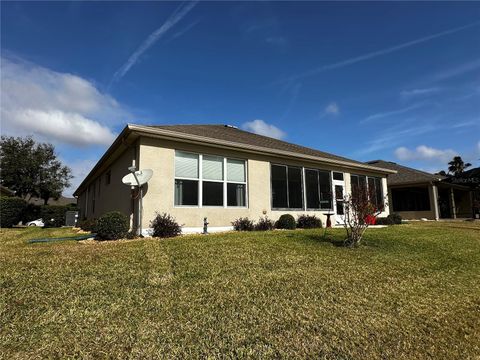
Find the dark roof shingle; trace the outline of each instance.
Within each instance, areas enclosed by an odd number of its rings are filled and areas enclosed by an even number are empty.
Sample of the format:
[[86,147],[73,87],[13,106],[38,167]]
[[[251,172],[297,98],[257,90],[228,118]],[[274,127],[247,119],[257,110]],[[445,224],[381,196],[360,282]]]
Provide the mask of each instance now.
[[365,163],[332,154],[314,149],[298,145],[273,138],[241,130],[235,127],[224,125],[161,125],[159,126],[147,126],[153,128],[167,130],[193,135],[239,143],[246,145],[257,146],[263,147],[276,150],[287,151],[301,154],[326,158],[336,160],[345,161],[361,165],[365,165]]
[[397,173],[389,175],[387,180],[389,185],[396,185],[418,183],[423,183],[435,181],[439,181],[445,178],[444,176],[432,174],[427,172],[400,165],[396,163],[382,160],[375,160],[366,162],[367,164],[384,168],[397,171]]

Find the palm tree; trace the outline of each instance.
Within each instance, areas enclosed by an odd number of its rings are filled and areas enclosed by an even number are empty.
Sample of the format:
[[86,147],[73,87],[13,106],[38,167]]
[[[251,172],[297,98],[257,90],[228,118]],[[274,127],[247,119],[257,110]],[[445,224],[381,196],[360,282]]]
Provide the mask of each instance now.
[[462,160],[461,156],[455,156],[452,161],[448,162],[449,167],[448,168],[449,173],[451,173],[455,176],[457,176],[464,172],[464,170],[472,165],[471,163],[466,163]]

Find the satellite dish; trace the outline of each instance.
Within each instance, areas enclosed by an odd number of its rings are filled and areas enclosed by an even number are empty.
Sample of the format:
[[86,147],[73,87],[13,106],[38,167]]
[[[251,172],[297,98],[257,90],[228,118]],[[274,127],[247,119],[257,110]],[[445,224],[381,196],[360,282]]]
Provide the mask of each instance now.
[[[122,178],[122,182],[126,185],[131,186],[140,186],[148,182],[151,178],[153,174],[153,170],[149,169],[143,169],[145,170],[135,171],[135,173],[130,173],[126,175]],[[138,178],[138,182],[137,184],[137,180]],[[134,178],[136,177],[137,179]]]

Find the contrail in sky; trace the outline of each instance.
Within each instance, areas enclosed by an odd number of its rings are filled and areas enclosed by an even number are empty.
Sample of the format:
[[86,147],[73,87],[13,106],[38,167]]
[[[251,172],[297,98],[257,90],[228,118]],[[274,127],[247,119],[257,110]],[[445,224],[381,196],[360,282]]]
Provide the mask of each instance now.
[[197,3],[197,1],[186,3],[186,6],[183,2],[169,17],[162,26],[149,35],[132,55],[128,59],[126,63],[115,72],[111,81],[110,85],[120,80],[135,64],[143,53],[147,50],[165,34],[169,30],[185,16],[189,13]]
[[479,21],[441,32],[423,37],[407,42],[383,49],[348,59],[334,63],[318,67],[310,70],[279,81],[280,82],[290,81],[312,76],[331,70],[344,67],[380,56],[388,54],[434,39],[459,32],[466,29],[478,26],[480,25],[480,21]]

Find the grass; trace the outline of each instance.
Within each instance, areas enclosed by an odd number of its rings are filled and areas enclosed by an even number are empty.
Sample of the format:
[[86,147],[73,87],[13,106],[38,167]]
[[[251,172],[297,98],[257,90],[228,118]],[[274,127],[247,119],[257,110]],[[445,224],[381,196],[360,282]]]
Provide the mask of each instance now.
[[193,357],[262,358],[429,358],[456,359],[479,358],[480,346],[480,226],[473,223],[416,223],[367,231],[364,247],[348,249],[331,244],[343,238],[343,229],[329,231],[330,242],[322,240],[323,230],[308,230],[221,234],[205,236],[188,236],[164,240],[152,239],[81,244],[72,241],[43,244],[26,244],[27,240],[35,237],[72,235],[69,229],[10,229],[0,231],[0,359],[46,358],[189,358]]

